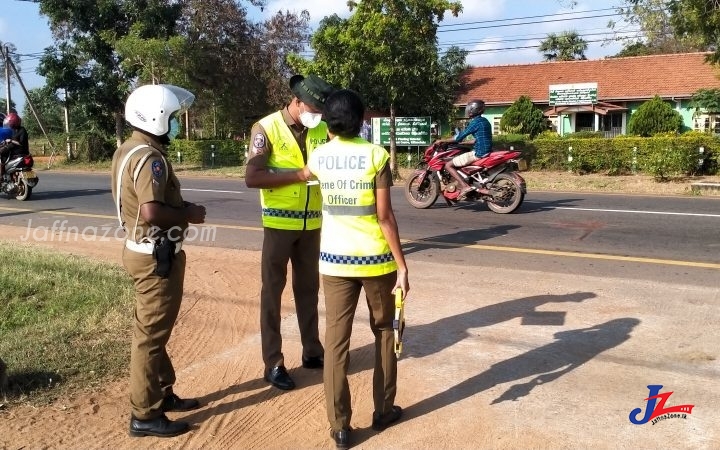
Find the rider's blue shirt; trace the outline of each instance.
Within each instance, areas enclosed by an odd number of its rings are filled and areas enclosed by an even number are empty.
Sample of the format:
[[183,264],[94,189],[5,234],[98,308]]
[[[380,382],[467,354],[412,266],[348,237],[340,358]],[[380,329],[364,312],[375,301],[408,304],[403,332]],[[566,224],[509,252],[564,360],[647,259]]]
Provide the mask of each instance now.
[[475,116],[469,123],[467,127],[456,136],[455,141],[460,142],[468,136],[472,135],[475,139],[474,150],[476,156],[481,157],[485,156],[491,152],[492,144],[492,128],[490,123],[484,116]]

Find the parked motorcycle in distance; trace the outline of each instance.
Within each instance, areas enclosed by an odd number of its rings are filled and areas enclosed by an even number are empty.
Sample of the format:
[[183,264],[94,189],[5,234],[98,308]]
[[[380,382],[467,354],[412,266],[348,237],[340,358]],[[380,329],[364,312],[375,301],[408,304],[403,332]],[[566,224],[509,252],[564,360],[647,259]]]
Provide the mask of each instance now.
[[[522,203],[526,192],[526,182],[518,171],[527,167],[520,151],[512,150],[494,151],[470,165],[459,169],[458,173],[468,184],[477,188],[484,188],[490,191],[490,195],[484,195],[476,191],[469,193],[464,200],[472,202],[485,202],[491,211],[501,214],[513,213]],[[409,203],[416,208],[423,209],[428,208],[434,204],[440,194],[447,204],[451,206],[457,204],[460,191],[457,182],[445,168],[445,163],[461,153],[473,150],[471,145],[463,144],[452,144],[437,142],[432,144],[425,150],[423,160],[418,165],[418,169],[408,179],[405,184],[405,196]]]
[[33,169],[34,161],[31,155],[18,155],[10,158],[4,165],[4,175],[0,181],[0,191],[18,200],[23,201],[28,200],[31,196],[32,190],[37,184],[39,179],[36,173]]

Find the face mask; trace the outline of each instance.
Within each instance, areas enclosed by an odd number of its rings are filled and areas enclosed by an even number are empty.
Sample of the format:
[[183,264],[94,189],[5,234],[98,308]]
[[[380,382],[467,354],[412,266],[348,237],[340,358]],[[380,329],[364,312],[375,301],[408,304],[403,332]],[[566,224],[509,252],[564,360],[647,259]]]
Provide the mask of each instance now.
[[311,113],[307,111],[300,112],[300,120],[304,127],[312,129],[318,126],[322,118],[322,113]]
[[180,130],[179,121],[175,118],[173,117],[170,121],[169,131],[167,135],[170,140],[171,140],[175,139],[178,135]]

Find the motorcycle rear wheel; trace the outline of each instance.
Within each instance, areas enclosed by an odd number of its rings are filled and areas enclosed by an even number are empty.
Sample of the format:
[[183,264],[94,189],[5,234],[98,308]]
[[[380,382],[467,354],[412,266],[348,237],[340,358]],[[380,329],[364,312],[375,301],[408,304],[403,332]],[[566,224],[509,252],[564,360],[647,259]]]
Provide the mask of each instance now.
[[439,196],[440,188],[439,182],[434,173],[428,173],[420,185],[420,173],[415,173],[405,182],[405,197],[412,206],[419,209],[426,209],[433,205]]
[[492,200],[487,200],[487,205],[490,210],[499,214],[506,214],[514,212],[520,206],[524,199],[524,192],[511,175],[504,173],[500,173],[495,179],[491,186],[487,186],[490,190],[499,193],[493,196]]
[[31,197],[32,193],[32,188],[22,179],[18,179],[16,186],[17,192],[15,195],[15,199],[21,201],[27,200]]

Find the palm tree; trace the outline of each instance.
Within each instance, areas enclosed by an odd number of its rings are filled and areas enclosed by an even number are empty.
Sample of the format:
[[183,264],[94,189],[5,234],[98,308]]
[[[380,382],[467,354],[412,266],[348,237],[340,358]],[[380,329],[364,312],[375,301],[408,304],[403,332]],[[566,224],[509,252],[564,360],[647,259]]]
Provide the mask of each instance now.
[[584,53],[588,47],[588,43],[575,31],[566,31],[559,34],[550,33],[545,40],[540,43],[539,51],[544,54],[545,61],[560,61],[583,60],[587,59]]

